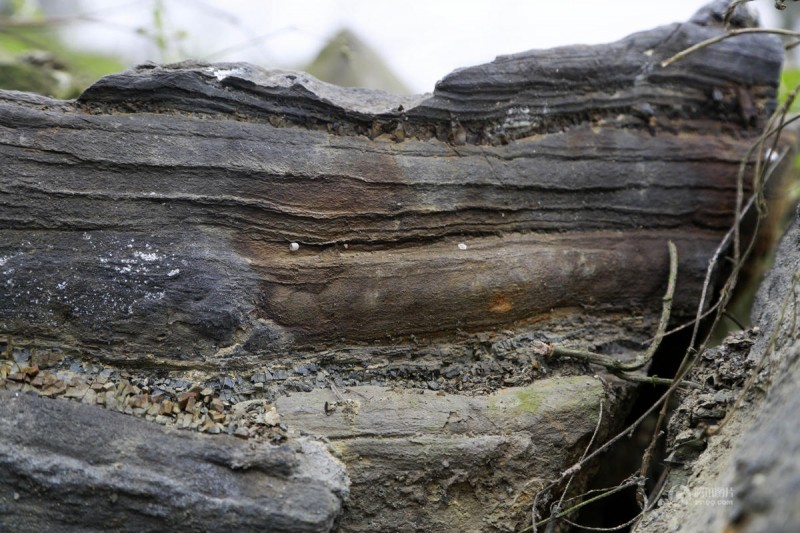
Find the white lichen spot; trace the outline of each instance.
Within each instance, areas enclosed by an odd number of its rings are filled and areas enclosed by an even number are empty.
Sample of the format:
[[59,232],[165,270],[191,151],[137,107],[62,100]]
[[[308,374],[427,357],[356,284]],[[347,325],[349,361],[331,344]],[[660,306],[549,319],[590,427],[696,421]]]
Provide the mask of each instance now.
[[160,300],[164,298],[165,294],[163,291],[162,292],[152,293],[146,293],[145,295],[145,299],[148,300]]
[[134,252],[134,256],[144,261],[146,261],[150,262],[158,260],[159,258],[158,254],[150,252],[148,253],[138,252]]
[[502,126],[506,129],[517,129],[528,128],[534,125],[535,120],[531,117],[530,108],[526,106],[524,107],[513,107],[507,110],[507,116]]
[[649,57],[653,55],[654,51],[653,49],[648,49],[643,52],[644,54],[645,55]]
[[525,115],[529,114],[530,110],[529,107],[525,106],[527,107],[514,107],[510,108],[507,112],[508,115],[522,114]]
[[465,250],[469,247],[464,243],[458,243],[458,245],[457,245],[459,250]]
[[238,75],[242,73],[242,69],[211,69],[211,74],[213,75],[220,81],[232,75]]
[[291,252],[295,252],[298,251],[300,246],[299,243],[295,242],[291,242],[289,246],[289,248]]
[[87,240],[87,241],[91,240],[91,234],[90,236],[87,232],[83,232],[82,236],[83,240]]
[[58,290],[62,290],[66,288],[67,284],[64,280],[56,285],[56,287]]
[[180,273],[180,269],[172,269],[167,273],[167,277],[172,277],[176,276]]

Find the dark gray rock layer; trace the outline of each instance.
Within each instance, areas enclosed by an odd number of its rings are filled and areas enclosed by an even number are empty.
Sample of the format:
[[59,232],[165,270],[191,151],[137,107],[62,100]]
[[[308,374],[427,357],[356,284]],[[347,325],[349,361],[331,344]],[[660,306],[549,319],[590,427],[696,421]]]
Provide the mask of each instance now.
[[601,317],[616,325],[625,316],[647,329],[659,312],[667,275],[667,240],[676,241],[681,258],[674,318],[690,314],[700,292],[706,261],[732,220],[739,161],[774,107],[783,49],[773,36],[749,35],[722,42],[665,68],[660,62],[686,47],[724,31],[705,14],[689,22],[661,27],[606,45],[565,47],[500,57],[489,64],[459,70],[443,78],[431,96],[407,97],[327,85],[302,73],[268,71],[244,64],[147,65],[99,80],[74,103],[10,92],[0,95],[0,332],[66,342],[92,353],[146,365],[145,355],[203,365],[253,362],[246,356],[281,359],[292,353],[428,339],[453,342],[462,331],[486,331],[535,321],[542,330],[572,327],[578,315]]
[[75,402],[45,399],[37,396],[0,390],[0,530],[20,532],[159,532],[167,530],[179,532],[255,531],[316,532],[331,530],[349,493],[349,482],[340,463],[331,457],[320,443],[300,440],[286,446],[271,446],[224,436],[208,436],[173,430],[126,415]]

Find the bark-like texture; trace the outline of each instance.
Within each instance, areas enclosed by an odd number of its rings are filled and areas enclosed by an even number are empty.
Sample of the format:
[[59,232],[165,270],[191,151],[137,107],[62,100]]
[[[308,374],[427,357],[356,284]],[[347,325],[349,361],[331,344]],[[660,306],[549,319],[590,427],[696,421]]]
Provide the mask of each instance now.
[[299,532],[330,531],[338,517],[349,490],[349,482],[341,464],[331,457],[321,443],[300,440],[286,446],[255,445],[229,436],[212,437],[190,432],[170,431],[158,425],[80,403],[54,400],[0,390],[0,523],[0,530],[23,532],[160,532],[272,531]]
[[458,331],[488,330],[530,320],[544,330],[561,316],[624,314],[648,322],[658,313],[667,273],[666,240],[677,242],[681,260],[675,316],[684,315],[695,302],[707,258],[731,222],[739,161],[773,107],[782,55],[780,44],[770,36],[751,35],[725,41],[664,69],[659,62],[683,48],[722,31],[707,14],[690,22],[662,27],[608,45],[568,47],[503,56],[489,64],[456,71],[443,79],[432,95],[405,97],[326,85],[302,73],[264,70],[244,64],[145,66],[98,81],[73,103],[10,92],[0,93],[0,276],[0,332],[79,344],[95,354],[113,352],[134,361],[151,354],[174,360],[234,362],[249,354],[277,358],[296,351],[425,337],[452,340]]

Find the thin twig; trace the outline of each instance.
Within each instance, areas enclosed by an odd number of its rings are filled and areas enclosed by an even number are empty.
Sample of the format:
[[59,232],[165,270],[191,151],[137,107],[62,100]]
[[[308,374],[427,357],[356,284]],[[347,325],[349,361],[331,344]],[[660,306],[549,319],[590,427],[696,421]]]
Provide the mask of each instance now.
[[[582,459],[586,456],[593,445],[602,424],[603,414],[605,403],[603,399],[601,399],[599,408],[598,419],[592,436],[580,459]],[[555,508],[560,511],[571,484],[577,471],[574,471],[570,476],[562,492],[561,498]]]
[[[733,231],[733,268],[721,290],[714,322],[715,326],[724,314],[737,282],[742,265],[753,249],[760,222],[764,215],[762,196],[767,170],[771,167],[763,166],[763,145],[773,132],[777,133],[770,150],[775,153],[779,135],[785,125],[786,112],[794,98],[793,94],[783,108],[781,113],[777,113],[771,117],[766,128],[766,133],[761,135],[756,143],[750,148],[740,164],[740,168],[737,177],[737,190]],[[755,200],[757,215],[751,238],[743,253],[741,247],[741,222],[745,215],[744,202],[744,177],[748,163],[752,157],[754,151],[756,156],[753,183],[753,194],[751,200]],[[722,242],[708,268],[690,343],[679,368],[686,374],[699,354],[705,350],[710,339],[710,332],[705,338],[698,349],[694,349],[700,325],[700,317],[707,293],[710,279],[718,254],[722,247]],[[646,477],[657,442],[661,435],[661,428],[668,412],[670,392],[661,407],[651,440],[643,456],[640,475]],[[779,126],[773,130],[775,120],[779,121]]]
[[796,296],[795,291],[800,279],[800,272],[796,272],[792,278],[792,285],[782,303],[778,318],[774,327],[770,335],[770,340],[762,358],[753,370],[741,391],[738,395],[733,405],[724,418],[718,425],[720,430],[728,424],[734,414],[738,409],[755,380],[769,359],[777,341],[778,334],[783,322],[785,314],[789,301],[796,302]]
[[[701,321],[706,318],[718,308],[721,302],[719,299],[707,309],[703,311],[713,275],[716,270],[716,266],[722,253],[728,249],[733,238],[734,226],[731,227],[717,247],[707,267],[700,302],[697,307],[698,313],[695,318],[668,331],[667,336],[692,326],[696,327],[691,338],[695,338]],[[785,121],[781,127],[771,129],[758,138],[757,144],[781,131],[784,127],[793,122],[800,119],[800,114]],[[743,208],[741,213],[736,217],[735,224],[740,223],[756,202],[757,194],[752,194]],[[775,163],[768,168],[760,185],[766,188],[779,164]],[[779,162],[788,152],[788,147],[778,157]],[[748,153],[748,159],[752,154],[752,148]]]
[[[615,373],[616,376],[624,380],[636,383],[666,386],[673,384],[673,378],[663,378],[656,376],[647,376],[632,374],[622,373]],[[701,390],[705,387],[692,381],[685,380],[680,383],[680,386],[697,390]]]
[[667,287],[662,303],[662,311],[656,334],[653,341],[645,352],[632,360],[625,361],[612,357],[583,350],[568,348],[556,345],[547,345],[543,350],[547,357],[567,357],[579,359],[594,364],[601,365],[615,373],[639,370],[650,362],[664,337],[670,317],[678,270],[678,261],[677,250],[673,242],[669,240],[668,244],[669,254],[669,273]]
[[[714,321],[715,324],[721,314],[720,308],[724,308],[735,285],[740,267],[739,263],[735,264],[733,269],[721,291],[717,301],[707,312],[703,311],[708,296],[712,278],[721,254],[730,247],[731,242],[738,233],[738,229],[746,214],[758,198],[758,193],[754,192],[744,207],[737,206],[733,225],[717,247],[711,259],[707,268],[696,316],[693,322],[693,330],[688,349],[698,355],[702,350],[695,349],[695,345],[702,321],[716,309],[717,315]],[[773,127],[776,120],[781,116],[784,120],[789,108],[797,95],[800,86],[789,95],[786,103],[771,117],[763,133],[749,149],[742,159],[737,176],[737,185],[742,183],[747,167],[747,163],[751,160],[754,153],[759,154],[763,152],[763,145],[766,140],[773,136],[777,139],[789,121],[782,120],[778,127]],[[754,188],[763,188],[772,176],[777,164],[760,171],[764,174],[761,180],[754,180]],[[761,217],[757,217],[753,229],[753,237],[743,258],[748,256],[757,235]],[[740,256],[740,263],[744,259]],[[799,117],[794,117],[791,121]]]
[[781,35],[791,37],[800,38],[800,32],[782,29],[770,28],[744,28],[728,31],[728,32],[706,40],[689,47],[677,53],[666,60],[662,61],[661,66],[666,67],[704,48],[732,37],[745,34],[768,34]]
[[519,532],[519,533],[536,532],[536,528],[546,524],[553,520],[567,516],[573,512],[587,505],[630,487],[638,485],[638,481],[630,481],[625,484],[619,485],[587,500],[585,500],[566,510],[535,523]]
[[[559,479],[552,481],[541,489],[534,498],[534,518],[537,499],[576,470],[606,451],[624,436],[632,431],[660,405],[664,405],[678,387],[684,384],[683,380],[689,372],[697,358],[707,347],[713,327],[719,322],[735,287],[742,265],[752,251],[763,213],[763,191],[777,165],[762,166],[764,154],[763,148],[766,141],[774,136],[771,153],[776,153],[778,140],[785,126],[799,117],[786,120],[786,115],[799,90],[800,85],[792,93],[785,104],[771,117],[765,129],[743,158],[737,176],[737,197],[733,227],[726,233],[709,262],[695,320],[668,332],[673,332],[693,325],[692,339],[674,379],[665,392],[632,423],[593,452],[585,456],[562,473]],[[719,299],[708,309],[704,310],[712,279],[721,254],[731,245],[732,240],[734,244],[734,266],[720,291]],[[681,52],[663,62],[661,66],[667,66],[705,47],[736,35],[752,33],[770,33],[800,38],[800,33],[778,30],[768,30],[756,28],[748,28],[731,32],[700,43]],[[755,202],[758,216],[755,221],[752,236],[743,252],[740,240],[740,224]],[[559,354],[577,358],[603,365],[610,363],[609,369],[619,368],[619,363],[610,362],[608,357],[576,350],[572,351],[558,347]],[[745,203],[743,197],[744,175],[753,157],[756,151],[752,196]],[[695,347],[700,327],[700,322],[713,312],[716,312],[708,333],[699,347]],[[577,509],[571,508],[540,522],[535,522],[525,531],[536,530],[536,525],[542,525],[555,518],[562,518]],[[664,486],[643,506],[643,512],[652,507]],[[720,426],[729,420],[744,395],[742,393]],[[582,504],[594,501],[613,493],[609,491]],[[774,347],[777,337],[777,328],[773,333],[770,345]],[[654,345],[665,333],[660,331],[653,340]],[[745,389],[754,382],[757,371],[753,373]],[[637,484],[625,483],[613,492]],[[795,276],[795,282],[800,281],[800,272]],[[657,425],[654,435],[658,435],[660,424]],[[640,519],[644,513],[640,513],[633,520]],[[760,366],[766,363],[763,359]]]
[[723,23],[727,30],[728,26],[729,27],[731,20],[735,12],[740,5],[745,4],[752,0],[731,0],[726,9],[723,15]]
[[346,400],[345,399],[339,391],[335,384],[334,384],[332,380],[330,383],[330,387],[333,393],[334,393],[338,400],[343,402]]
[[604,532],[618,531],[629,526],[641,518],[643,514],[641,511],[627,521],[616,526],[608,527],[597,527],[582,525],[572,521],[563,516],[560,520],[561,520],[569,525],[582,530]]
[[668,389],[649,407],[633,422],[591,453],[580,460],[571,466],[562,473],[559,479],[552,481],[546,485],[538,492],[534,498],[534,513],[539,496],[555,486],[573,471],[581,468],[589,462],[612,447],[618,441],[635,430],[674,390],[680,386],[682,380],[691,368],[687,366],[686,368],[679,372]]

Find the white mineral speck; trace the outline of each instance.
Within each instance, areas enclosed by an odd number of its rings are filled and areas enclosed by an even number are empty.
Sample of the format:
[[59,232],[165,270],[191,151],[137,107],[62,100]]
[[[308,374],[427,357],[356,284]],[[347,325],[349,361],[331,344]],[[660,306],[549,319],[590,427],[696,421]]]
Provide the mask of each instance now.
[[180,273],[180,269],[172,269],[174,270],[170,270],[167,274],[168,277],[173,277],[179,274]]
[[290,251],[294,252],[298,251],[300,246],[299,245],[297,242],[291,242],[289,246]]
[[241,73],[243,71],[240,69],[213,69],[212,74],[220,81],[232,75],[236,75]]
[[159,259],[159,256],[155,253],[149,253],[135,252],[134,255],[135,256],[141,259],[141,260],[150,262]]
[[459,242],[458,247],[461,250],[465,250],[467,249],[467,245],[464,243],[460,243]]
[[765,159],[769,161],[771,163],[773,163],[780,159],[780,156],[771,149],[769,147],[765,152]]

